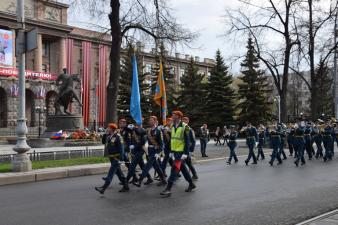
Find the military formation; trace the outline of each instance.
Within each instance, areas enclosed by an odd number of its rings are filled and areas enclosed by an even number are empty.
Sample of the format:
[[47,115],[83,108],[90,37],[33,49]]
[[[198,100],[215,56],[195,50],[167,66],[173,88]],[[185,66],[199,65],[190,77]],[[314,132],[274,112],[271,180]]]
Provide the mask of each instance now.
[[[102,195],[111,183],[114,175],[116,174],[122,186],[119,192],[128,192],[130,183],[139,188],[143,185],[150,185],[158,180],[157,186],[165,187],[159,194],[166,197],[171,196],[171,190],[174,184],[182,174],[188,185],[186,192],[190,192],[196,188],[194,181],[198,179],[197,173],[192,161],[192,153],[194,152],[196,143],[194,130],[189,125],[189,117],[184,117],[182,111],[173,111],[172,117],[168,118],[165,126],[158,125],[158,120],[156,116],[151,116],[148,120],[149,128],[146,129],[139,125],[128,124],[124,118],[119,119],[118,125],[111,122],[102,138],[102,142],[105,146],[105,155],[109,158],[111,166],[106,177],[103,177],[104,182],[102,186],[94,188]],[[224,131],[224,137],[230,152],[226,160],[227,164],[238,163],[238,158],[236,154],[237,142],[238,137],[245,137],[248,150],[248,155],[245,161],[245,165],[256,164],[266,158],[265,147],[272,149],[268,163],[272,166],[281,164],[288,158],[285,149],[287,145],[289,152],[289,157],[293,157],[296,167],[306,165],[306,159],[311,160],[315,158],[326,162],[332,160],[334,153],[334,143],[338,141],[338,123],[331,120],[324,121],[319,119],[315,122],[299,121],[287,125],[274,121],[269,125],[260,125],[256,127],[249,122],[241,129],[231,126]],[[206,158],[205,149],[210,137],[206,124],[201,127],[201,156]],[[123,163],[128,169],[125,175],[121,168]],[[154,176],[149,175],[152,167],[155,171]],[[170,175],[167,174],[167,167],[169,163]],[[137,173],[137,165],[142,172]]]
[[[143,185],[149,185],[153,183],[155,179],[159,180],[156,186],[165,186],[164,190],[159,194],[165,197],[170,197],[172,186],[182,174],[188,185],[186,192],[190,192],[197,187],[193,181],[198,179],[197,173],[192,163],[191,155],[194,151],[195,145],[195,135],[193,130],[189,125],[189,117],[183,117],[182,111],[173,111],[172,117],[168,119],[165,126],[159,126],[157,116],[152,116],[148,119],[150,127],[146,129],[141,126],[130,124],[129,126],[124,118],[119,119],[118,126],[114,123],[110,123],[105,134],[103,135],[102,142],[105,146],[105,156],[109,157],[111,166],[106,177],[103,177],[104,183],[101,187],[95,187],[95,190],[104,195],[104,193],[111,183],[114,175],[116,174],[122,186],[121,192],[126,192],[130,191],[129,182],[139,188]],[[128,168],[126,177],[121,168],[122,163]],[[152,167],[155,171],[156,176],[152,177],[149,173]],[[170,176],[167,175],[166,170],[168,163],[170,166]],[[137,165],[141,169],[141,173],[137,175],[136,170]],[[147,159],[145,164],[144,158]]]
[[[282,123],[278,123],[274,120],[269,126],[259,125],[256,129],[249,121],[241,130],[236,131],[235,126],[231,126],[230,130],[226,130],[226,138],[230,153],[226,163],[231,164],[233,159],[236,164],[238,161],[235,151],[237,144],[236,140],[240,134],[246,138],[246,144],[249,150],[247,160],[246,158],[245,163],[247,166],[252,159],[252,164],[257,164],[258,159],[265,160],[265,155],[263,149],[266,143],[272,150],[269,162],[270,166],[273,166],[276,160],[278,165],[282,164],[287,158],[284,148],[287,144],[289,151],[289,156],[294,157],[294,164],[298,167],[306,164],[305,156],[307,155],[308,160],[312,160],[314,158],[321,159],[325,162],[332,160],[334,153],[334,144],[336,141],[338,146],[338,126],[335,120],[330,120],[324,121],[319,118],[316,122],[304,121],[296,121],[295,123],[286,125]],[[257,148],[257,154],[256,156],[254,149]]]

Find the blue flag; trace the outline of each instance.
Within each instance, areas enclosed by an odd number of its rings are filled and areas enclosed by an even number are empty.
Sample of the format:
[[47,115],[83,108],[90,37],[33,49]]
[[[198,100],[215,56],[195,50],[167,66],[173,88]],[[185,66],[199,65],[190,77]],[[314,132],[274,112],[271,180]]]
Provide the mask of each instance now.
[[140,100],[140,94],[138,76],[137,63],[135,55],[132,56],[133,73],[132,86],[131,90],[130,109],[130,113],[132,117],[138,125],[142,125],[142,116]]

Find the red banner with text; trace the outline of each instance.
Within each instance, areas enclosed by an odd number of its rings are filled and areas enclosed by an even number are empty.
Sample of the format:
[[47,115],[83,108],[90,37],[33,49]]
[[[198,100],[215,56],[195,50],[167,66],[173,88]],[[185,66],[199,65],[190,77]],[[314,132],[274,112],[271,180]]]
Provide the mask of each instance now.
[[[36,72],[29,70],[25,70],[25,75],[26,79],[34,79],[51,80],[55,80],[57,79],[57,75],[55,74],[43,72]],[[11,77],[18,77],[18,75],[19,71],[15,68],[6,68],[0,67],[0,76]]]

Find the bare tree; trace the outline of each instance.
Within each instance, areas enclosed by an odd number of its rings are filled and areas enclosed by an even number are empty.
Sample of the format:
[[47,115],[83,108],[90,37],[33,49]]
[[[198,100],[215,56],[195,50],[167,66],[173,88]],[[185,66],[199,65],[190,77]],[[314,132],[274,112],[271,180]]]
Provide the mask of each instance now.
[[[321,79],[315,71],[316,64],[320,65],[318,71],[322,71],[323,66],[327,65],[337,46],[334,40],[334,32],[333,32],[335,16],[337,9],[337,1],[334,5],[328,6],[323,5],[321,0],[306,0],[300,5],[300,9],[297,17],[299,21],[298,24],[298,35],[302,44],[299,47],[299,57],[300,61],[296,65],[306,65],[310,72],[310,83],[305,79],[299,71],[299,69],[293,69],[304,81],[310,90],[311,96],[311,111],[312,119],[318,118],[321,113],[319,105],[321,100],[320,94],[320,88],[317,84]],[[320,59],[318,63],[318,58]]]
[[107,28],[112,36],[110,56],[110,70],[109,81],[107,89],[107,95],[106,122],[117,121],[117,100],[119,84],[120,70],[120,63],[121,47],[124,41],[129,42],[134,42],[138,39],[143,39],[152,40],[156,43],[159,41],[170,45],[174,45],[178,43],[182,43],[188,45],[197,35],[186,29],[180,24],[176,20],[172,15],[172,10],[167,4],[167,0],[127,0],[123,1],[119,0],[72,0],[75,5],[80,5],[89,12],[92,17],[105,19],[107,15],[109,19],[109,27]]
[[[292,0],[278,1],[271,0],[259,1],[262,5],[255,5],[250,1],[245,1],[241,1],[243,5],[234,11],[230,9],[226,11],[226,15],[228,30],[227,36],[247,34],[252,36],[255,41],[258,58],[262,61],[273,78],[277,90],[281,100],[281,121],[287,121],[287,96],[290,59],[296,46],[299,42],[296,31],[297,27],[295,23],[295,11],[301,1],[299,0]],[[263,38],[268,36],[268,40]]]

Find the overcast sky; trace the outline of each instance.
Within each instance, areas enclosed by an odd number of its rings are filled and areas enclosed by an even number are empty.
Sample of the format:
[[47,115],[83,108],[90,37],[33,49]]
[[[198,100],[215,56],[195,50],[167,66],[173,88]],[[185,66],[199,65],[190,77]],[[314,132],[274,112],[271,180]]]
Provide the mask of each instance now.
[[[188,28],[200,34],[199,38],[193,43],[194,49],[183,48],[185,49],[179,48],[170,53],[178,52],[182,54],[187,54],[200,57],[202,61],[205,58],[214,58],[216,50],[220,49],[226,61],[226,63],[232,73],[238,73],[240,69],[239,62],[234,63],[234,61],[229,58],[245,54],[246,49],[245,49],[247,38],[249,37],[242,37],[235,41],[227,40],[223,35],[225,34],[226,30],[225,24],[223,16],[225,13],[225,9],[232,8],[236,8],[240,5],[239,0],[211,0],[207,1],[203,0],[169,0],[168,5],[172,8],[177,20]],[[69,13],[69,23],[72,25],[85,27],[86,25],[85,17],[79,16],[78,11],[75,14]],[[328,6],[331,0],[321,0],[321,4]],[[247,0],[253,3],[263,4],[262,0]],[[146,46],[146,49],[151,49],[151,46]],[[268,37],[268,41],[271,42],[271,37]]]

